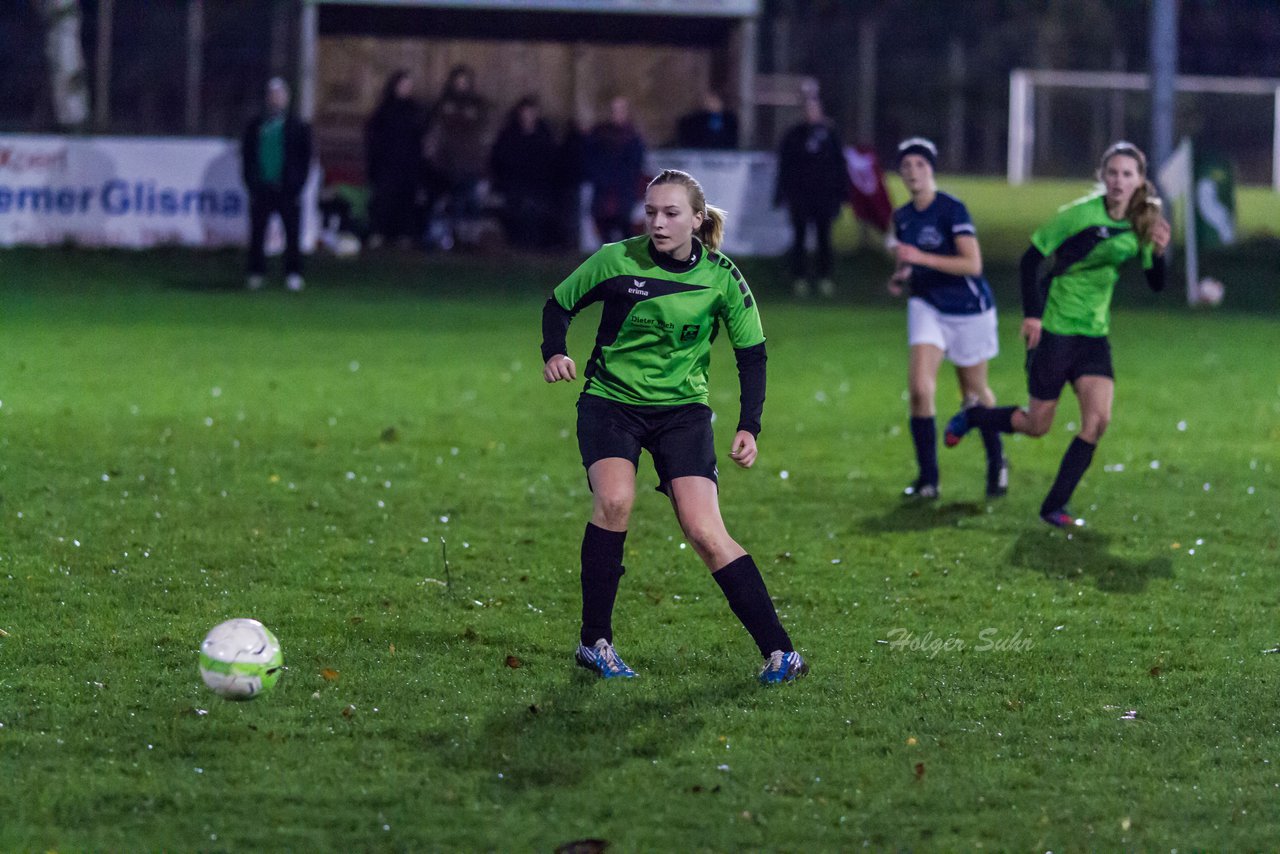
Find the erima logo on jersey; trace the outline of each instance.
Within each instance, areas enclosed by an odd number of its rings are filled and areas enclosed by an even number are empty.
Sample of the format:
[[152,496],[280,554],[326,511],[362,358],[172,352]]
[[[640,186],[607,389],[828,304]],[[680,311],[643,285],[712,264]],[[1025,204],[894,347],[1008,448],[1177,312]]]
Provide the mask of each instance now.
[[1097,230],[1097,234],[1100,239],[1107,239],[1111,236],[1109,228],[1106,226],[1099,226]]
[[649,291],[645,290],[644,288],[647,283],[645,280],[639,279],[633,279],[633,287],[628,288],[628,293],[633,295],[646,296],[650,296]]

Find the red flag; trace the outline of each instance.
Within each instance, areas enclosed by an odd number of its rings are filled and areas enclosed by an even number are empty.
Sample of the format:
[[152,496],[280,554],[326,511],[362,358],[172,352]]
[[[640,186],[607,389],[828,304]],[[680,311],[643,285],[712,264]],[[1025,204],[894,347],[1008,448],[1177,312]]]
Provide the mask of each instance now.
[[856,217],[883,232],[889,232],[892,214],[892,205],[887,192],[883,170],[873,149],[860,146],[845,146],[844,151],[846,164],[850,179],[850,204]]

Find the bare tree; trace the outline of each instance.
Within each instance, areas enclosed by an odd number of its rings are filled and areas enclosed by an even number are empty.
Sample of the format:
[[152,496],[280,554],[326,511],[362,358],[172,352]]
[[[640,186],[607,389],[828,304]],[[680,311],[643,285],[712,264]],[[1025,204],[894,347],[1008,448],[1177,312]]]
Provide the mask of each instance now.
[[81,41],[81,26],[82,14],[79,0],[31,0],[45,23],[45,53],[55,117],[58,125],[65,128],[83,127],[89,118],[90,99],[85,62]]

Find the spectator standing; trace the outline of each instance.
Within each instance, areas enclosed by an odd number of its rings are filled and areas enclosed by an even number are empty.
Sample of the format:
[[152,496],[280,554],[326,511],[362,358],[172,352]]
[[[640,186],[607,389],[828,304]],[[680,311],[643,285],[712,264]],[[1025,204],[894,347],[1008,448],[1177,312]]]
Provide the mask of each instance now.
[[285,236],[284,268],[289,291],[301,291],[304,287],[300,248],[301,194],[309,172],[312,154],[311,130],[309,126],[290,111],[290,88],[283,79],[276,77],[269,81],[266,88],[265,111],[250,122],[243,135],[241,150],[243,180],[249,195],[250,225],[247,285],[252,291],[263,287],[266,268],[264,247],[267,226],[272,212],[280,215]]
[[737,149],[739,136],[737,115],[726,109],[723,100],[718,93],[709,91],[704,94],[701,108],[683,116],[678,120],[676,144],[681,148],[702,149]]
[[440,97],[433,106],[428,121],[428,144],[434,167],[443,185],[446,229],[442,239],[446,249],[458,240],[460,226],[475,219],[479,213],[478,186],[485,174],[488,143],[486,138],[489,104],[475,90],[475,73],[468,65],[457,65],[450,71]]
[[508,240],[513,246],[536,249],[545,247],[552,242],[549,200],[554,197],[559,159],[557,144],[547,123],[541,115],[538,99],[531,95],[523,98],[514,106],[490,153],[490,173],[494,190],[503,197],[505,226]]
[[586,136],[584,151],[584,176],[592,188],[591,212],[602,243],[617,242],[632,235],[632,213],[643,197],[643,163],[646,145],[631,120],[629,99],[619,96],[611,100],[609,119],[596,125]]
[[813,272],[820,294],[827,297],[834,296],[833,265],[831,230],[842,203],[849,195],[849,179],[841,143],[834,127],[825,115],[820,101],[815,97],[807,97],[804,104],[804,119],[786,131],[779,149],[775,205],[784,205],[789,211],[794,237],[790,258],[794,292],[798,296],[807,296],[810,292],[806,247],[808,228],[812,226],[816,234],[816,254]]
[[423,123],[420,109],[412,98],[413,82],[407,71],[397,70],[387,79],[379,104],[365,125],[364,135],[367,177],[370,189],[369,213],[371,222],[370,245],[375,247],[385,240],[408,242],[418,233],[416,207],[424,167],[423,146]]

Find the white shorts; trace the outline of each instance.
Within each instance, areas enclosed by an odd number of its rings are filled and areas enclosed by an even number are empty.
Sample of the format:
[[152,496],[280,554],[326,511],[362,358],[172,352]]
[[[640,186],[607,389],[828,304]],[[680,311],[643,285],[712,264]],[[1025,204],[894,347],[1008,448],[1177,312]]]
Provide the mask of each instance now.
[[944,314],[920,297],[913,297],[908,300],[908,341],[910,346],[929,344],[943,350],[945,357],[958,367],[970,367],[994,358],[998,353],[997,317],[995,308],[976,314]]

